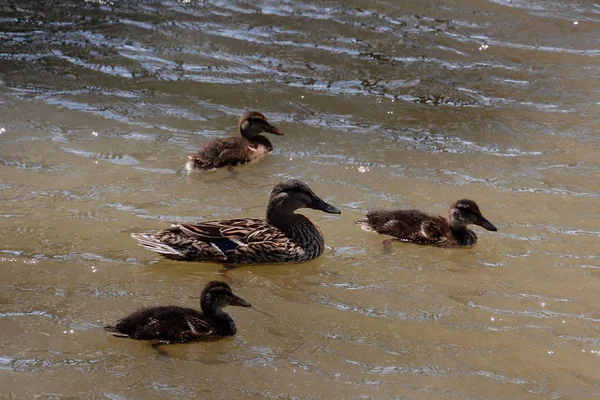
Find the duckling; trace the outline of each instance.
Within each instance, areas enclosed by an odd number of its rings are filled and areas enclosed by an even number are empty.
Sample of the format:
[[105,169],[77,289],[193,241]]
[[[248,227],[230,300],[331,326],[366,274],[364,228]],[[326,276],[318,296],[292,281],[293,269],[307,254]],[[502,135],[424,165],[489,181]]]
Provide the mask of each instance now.
[[218,281],[211,281],[203,289],[200,296],[201,311],[190,308],[174,306],[163,306],[141,309],[122,319],[113,326],[106,326],[105,330],[112,332],[114,336],[142,340],[155,340],[173,342],[185,342],[193,340],[206,340],[235,335],[237,329],[233,319],[222,309],[229,305],[234,306],[251,307],[251,304],[234,294],[228,284]]
[[324,250],[324,239],[320,230],[306,216],[293,212],[301,208],[310,208],[334,214],[341,214],[338,209],[320,198],[302,181],[295,179],[287,179],[276,185],[271,194],[267,208],[266,219],[244,218],[205,222],[194,224],[174,223],[171,228],[152,233],[135,233],[131,235],[142,246],[172,260],[222,263],[227,265],[233,264],[282,263],[308,261],[320,256]]
[[194,154],[188,156],[189,161],[185,164],[188,171],[198,171],[209,170],[227,166],[231,168],[237,165],[251,162],[271,153],[274,147],[267,138],[260,134],[265,132],[277,135],[285,135],[278,128],[270,124],[266,117],[261,113],[254,111],[248,111],[243,114],[239,121],[239,128],[242,137],[234,137],[215,139],[205,144]]
[[470,224],[478,225],[490,231],[497,231],[496,227],[483,216],[478,206],[473,200],[462,199],[455,202],[451,207],[448,220],[443,217],[429,214],[414,209],[406,210],[378,210],[368,212],[365,218],[356,221],[364,230],[373,231],[383,234],[392,236],[400,241],[433,245],[444,247],[471,246],[475,245],[477,241],[477,234],[466,226]]

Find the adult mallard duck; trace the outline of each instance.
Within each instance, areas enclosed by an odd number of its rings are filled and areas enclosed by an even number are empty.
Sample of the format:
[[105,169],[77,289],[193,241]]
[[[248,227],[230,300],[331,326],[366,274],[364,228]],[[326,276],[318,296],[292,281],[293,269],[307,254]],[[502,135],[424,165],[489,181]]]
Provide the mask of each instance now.
[[355,221],[364,229],[391,236],[401,241],[423,244],[429,244],[443,247],[470,246],[475,245],[477,238],[476,232],[467,228],[469,224],[478,225],[490,231],[497,231],[496,227],[484,218],[477,204],[473,200],[463,199],[455,202],[451,207],[448,219],[441,216],[436,216],[412,209],[408,210],[378,210],[368,212],[365,218]]
[[253,161],[272,152],[273,146],[267,138],[260,134],[265,132],[277,135],[284,135],[277,127],[270,124],[266,117],[261,113],[254,111],[244,112],[239,121],[239,126],[241,137],[234,137],[215,139],[205,144],[194,154],[187,156],[189,160],[185,166],[188,171],[198,171],[215,169],[226,166],[231,167]]
[[245,264],[299,262],[311,260],[321,255],[324,250],[324,240],[321,231],[306,216],[293,212],[301,208],[310,208],[334,214],[341,214],[337,208],[321,199],[304,183],[295,179],[287,179],[274,186],[267,208],[266,219],[244,218],[190,224],[184,223],[174,223],[171,228],[152,233],[135,233],[131,236],[139,241],[140,245],[167,258],[182,261],[214,262],[226,264]]
[[174,342],[184,342],[192,340],[203,340],[235,335],[236,327],[232,318],[221,309],[229,305],[245,307],[251,307],[250,303],[232,293],[231,288],[225,282],[211,281],[203,289],[200,296],[201,311],[190,308],[174,306],[163,306],[141,309],[122,319],[113,326],[105,326],[106,330],[112,332],[114,336],[143,340],[156,340]]

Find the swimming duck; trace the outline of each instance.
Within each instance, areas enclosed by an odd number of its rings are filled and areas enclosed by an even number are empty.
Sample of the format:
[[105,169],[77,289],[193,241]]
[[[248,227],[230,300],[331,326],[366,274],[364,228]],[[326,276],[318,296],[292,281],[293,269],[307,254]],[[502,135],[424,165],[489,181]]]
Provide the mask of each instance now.
[[239,121],[239,128],[242,137],[234,137],[215,139],[205,144],[194,154],[187,156],[189,160],[186,165],[186,170],[191,171],[210,170],[226,166],[231,167],[253,161],[272,152],[273,146],[267,138],[260,134],[265,132],[277,135],[283,135],[284,133],[270,123],[264,115],[255,111],[248,111],[243,114]]
[[203,289],[200,296],[201,311],[190,308],[174,306],[163,306],[141,309],[120,320],[116,325],[104,327],[107,331],[112,332],[114,336],[142,340],[154,340],[174,342],[185,342],[193,340],[205,340],[235,335],[236,327],[232,318],[222,309],[229,305],[234,306],[251,307],[250,303],[233,294],[228,284],[218,281],[211,281]]
[[179,223],[172,224],[172,228],[159,231],[155,233],[135,233],[131,235],[146,249],[159,253],[169,259],[184,261],[213,262],[227,264],[279,263],[308,261],[321,255],[324,250],[324,239],[320,230],[306,216],[293,212],[301,208],[310,208],[334,214],[341,214],[337,208],[321,199],[302,181],[295,179],[287,179],[276,185],[271,194],[267,208],[266,219],[246,218],[204,222],[195,224]]
[[455,202],[451,207],[448,219],[441,216],[436,216],[412,209],[408,210],[378,210],[368,212],[365,218],[356,221],[363,229],[389,235],[401,241],[423,244],[429,244],[443,247],[470,246],[475,245],[477,238],[476,232],[467,228],[469,224],[478,225],[490,231],[497,231],[496,227],[483,216],[477,204],[473,200],[463,199]]

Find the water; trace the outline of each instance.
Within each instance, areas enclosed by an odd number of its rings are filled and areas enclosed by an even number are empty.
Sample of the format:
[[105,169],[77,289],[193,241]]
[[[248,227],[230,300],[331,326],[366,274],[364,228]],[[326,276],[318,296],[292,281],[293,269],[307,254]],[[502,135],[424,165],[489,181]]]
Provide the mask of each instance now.
[[[348,1],[344,2],[218,1],[32,1],[2,3],[0,17],[0,262],[2,274],[0,372],[2,392],[17,398],[100,397],[116,399],[185,397],[218,399],[241,398],[555,399],[596,398],[600,388],[600,256],[599,249],[600,93],[600,6],[592,1]],[[323,230],[329,248],[320,259],[301,265],[245,267],[221,276],[218,265],[168,262],[137,246],[129,233],[166,227],[165,221],[263,216],[270,189],[284,177],[298,177],[342,211],[341,217],[305,211]],[[238,326],[238,336],[217,342],[171,345],[158,352],[147,343],[112,338],[100,329],[139,307],[162,304],[197,306],[200,288],[211,279],[225,279],[254,309],[229,309]],[[447,250],[396,243],[386,252],[379,237],[352,225],[369,208],[415,207],[445,215],[450,204],[461,197],[473,198],[499,231],[495,233],[476,228],[480,242],[475,248]],[[246,109],[260,110],[287,134],[273,139],[275,154],[236,173],[184,174],[186,155],[211,138],[234,135],[237,118]]]

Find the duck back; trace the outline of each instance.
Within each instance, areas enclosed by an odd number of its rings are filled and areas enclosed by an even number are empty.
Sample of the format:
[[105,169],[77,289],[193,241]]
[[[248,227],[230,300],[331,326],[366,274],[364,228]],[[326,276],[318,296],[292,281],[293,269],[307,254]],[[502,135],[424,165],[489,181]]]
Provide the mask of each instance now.
[[165,229],[153,234],[148,233],[132,234],[145,248],[159,253],[167,258],[182,261],[212,262],[232,264],[242,264],[300,262],[310,260],[321,255],[324,250],[324,238],[319,228],[306,217],[296,213],[292,223],[283,230],[269,224],[265,219],[245,218],[206,222],[195,224],[176,224],[171,228]]
[[188,170],[206,170],[218,168],[226,166],[233,166],[250,162],[272,152],[273,147],[270,141],[265,137],[260,135],[251,139],[247,139],[242,137],[232,137],[212,140],[200,148],[198,152],[190,156],[190,161],[186,166]]
[[410,209],[412,210],[379,210],[369,212],[365,219],[357,221],[364,228],[395,237],[399,240],[425,244],[445,241],[451,234],[448,222],[444,217],[431,215],[418,210]]
[[[121,320],[114,326],[107,327],[107,330],[135,339],[144,340],[154,340],[177,341],[181,340],[181,332],[191,331],[190,320],[196,319],[205,320],[203,313],[194,309],[175,306],[159,306],[161,307],[147,308],[139,310]],[[207,333],[211,330],[206,327],[193,325],[196,331],[204,329]]]

